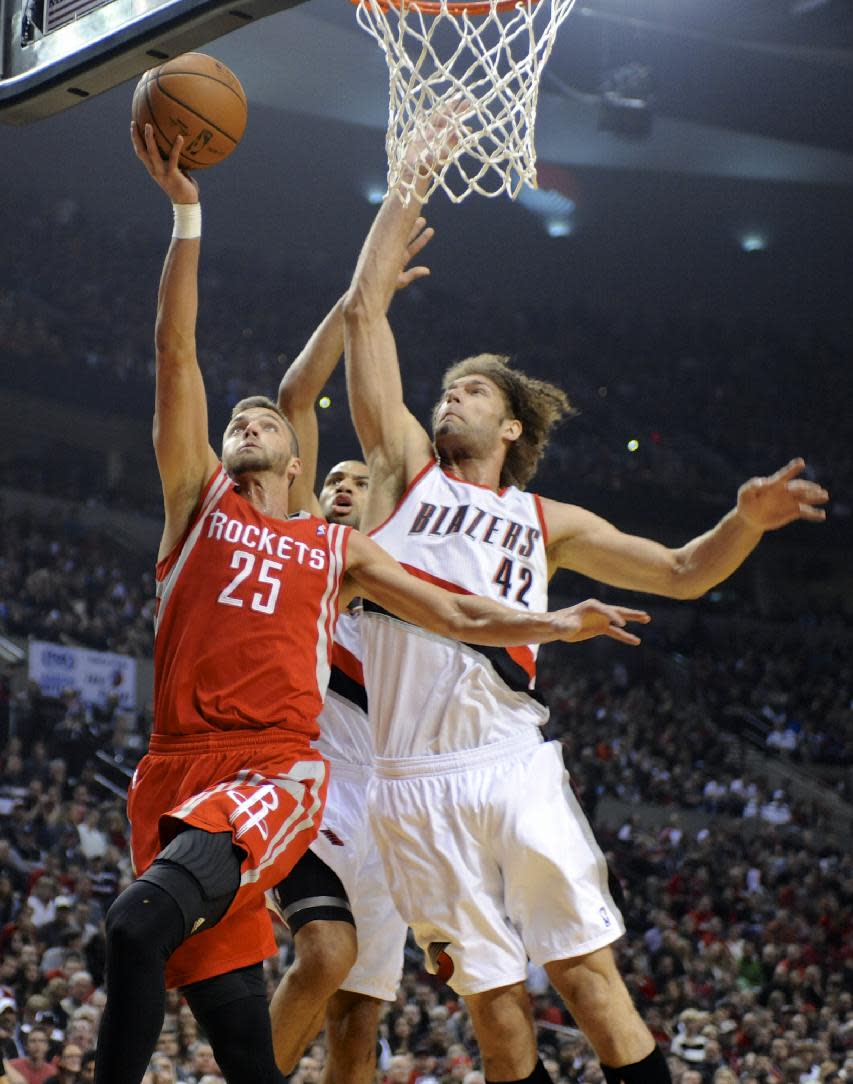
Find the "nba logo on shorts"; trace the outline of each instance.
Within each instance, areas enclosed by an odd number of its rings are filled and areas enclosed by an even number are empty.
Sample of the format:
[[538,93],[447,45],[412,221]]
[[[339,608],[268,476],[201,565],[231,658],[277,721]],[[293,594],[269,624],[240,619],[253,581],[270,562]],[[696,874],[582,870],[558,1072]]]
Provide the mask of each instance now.
[[611,920],[607,910],[603,905],[599,910],[600,917],[601,917],[606,927],[609,927],[611,924]]

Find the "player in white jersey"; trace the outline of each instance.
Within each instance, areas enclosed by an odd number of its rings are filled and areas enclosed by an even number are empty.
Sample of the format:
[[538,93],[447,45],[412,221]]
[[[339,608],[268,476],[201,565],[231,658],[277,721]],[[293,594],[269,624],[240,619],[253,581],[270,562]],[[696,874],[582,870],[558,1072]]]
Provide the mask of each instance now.
[[[542,965],[597,1053],[609,1084],[661,1084],[670,1078],[663,1056],[632,1003],[610,948],[624,927],[607,889],[605,862],[569,790],[557,743],[542,744],[539,729],[547,714],[534,697],[535,648],[492,652],[453,644],[375,610],[365,611],[363,646],[366,682],[375,731],[376,771],[370,790],[371,811],[395,902],[437,971],[466,999],[489,1081],[550,1081],[539,1059],[524,981],[528,957]],[[753,478],[739,489],[736,507],[708,532],[675,549],[623,533],[601,518],[574,505],[527,496],[519,489],[532,477],[552,426],[569,408],[562,390],[513,370],[492,354],[465,360],[446,373],[430,436],[405,406],[394,339],[386,314],[405,241],[420,211],[417,198],[405,205],[393,191],[386,199],[366,241],[344,306],[348,387],[353,417],[372,479],[363,525],[413,573],[460,591],[483,591],[519,609],[543,603],[548,575],[565,567],[610,584],[678,598],[696,597],[733,573],[767,531],[799,519],[819,521],[827,493],[799,476],[805,464],[798,459],[768,478]]]

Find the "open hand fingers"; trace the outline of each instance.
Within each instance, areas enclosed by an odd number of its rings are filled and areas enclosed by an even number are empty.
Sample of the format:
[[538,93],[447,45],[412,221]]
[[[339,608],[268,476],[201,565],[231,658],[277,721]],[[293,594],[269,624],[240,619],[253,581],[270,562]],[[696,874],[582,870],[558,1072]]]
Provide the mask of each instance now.
[[432,239],[435,232],[432,227],[426,227],[425,222],[422,218],[417,221],[422,224],[414,230],[407,244],[406,263],[417,256]]
[[402,271],[398,277],[398,289],[406,287],[418,279],[431,275],[430,269],[425,266],[420,265]]
[[829,499],[829,492],[817,483],[799,479],[788,483],[786,487],[789,493],[796,499],[801,502],[812,504],[821,504],[826,503]]
[[798,514],[797,518],[813,522],[820,522],[826,520],[826,511],[823,509],[815,508],[810,504],[800,503],[798,507]]
[[610,607],[623,618],[625,622],[632,621],[646,624],[651,621],[651,616],[645,611],[623,607]]
[[641,642],[640,638],[634,634],[629,632],[623,628],[611,624],[605,631],[605,635],[621,643],[633,646],[638,646]]
[[761,480],[766,484],[770,484],[789,481],[801,473],[805,468],[805,462],[800,456],[793,459],[785,466],[766,479]]

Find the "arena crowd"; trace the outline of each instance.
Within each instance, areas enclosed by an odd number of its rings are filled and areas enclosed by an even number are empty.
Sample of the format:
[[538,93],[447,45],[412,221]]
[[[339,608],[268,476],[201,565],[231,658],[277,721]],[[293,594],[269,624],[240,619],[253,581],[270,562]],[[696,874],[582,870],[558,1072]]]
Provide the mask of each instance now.
[[[853,729],[853,679],[849,602],[778,610],[758,621],[748,597],[734,592],[718,614],[710,602],[691,604],[691,621],[663,620],[631,660],[598,648],[543,651],[542,685],[553,712],[548,734],[563,740],[568,768],[623,890],[628,932],[616,948],[632,994],[669,1059],[675,1084],[853,1084],[853,867],[849,847]],[[485,349],[517,354],[520,364],[567,387],[579,412],[549,455],[543,489],[571,498],[575,491],[689,496],[714,519],[742,480],[801,454],[837,498],[831,514],[844,521],[853,473],[846,419],[853,377],[849,338],[841,329],[770,326],[693,311],[677,315],[603,312],[581,299],[517,311],[468,296],[463,327],[441,286],[413,287],[398,299],[393,313],[413,408],[427,418],[436,389],[435,366]],[[124,801],[103,785],[98,751],[130,771],[143,750],[150,719],[122,710],[114,698],[92,706],[71,689],[52,699],[9,662],[0,673],[0,1046],[12,1084],[89,1081],[104,995],[104,914],[131,875]],[[0,299],[0,341],[7,389],[86,408],[108,401],[111,413],[148,421],[151,395],[153,293],[163,252],[124,235],[109,238],[112,278],[98,275],[105,239],[70,208],[56,208],[32,228],[51,231],[52,273],[49,285],[36,264],[38,244],[17,246]],[[87,528],[72,514],[42,517],[7,506],[0,522],[0,635],[48,640],[145,657],[151,654],[152,557],[106,531]],[[268,304],[249,267],[232,254],[227,278],[216,259],[203,263],[204,340],[199,348],[215,416],[245,392],[271,391],[322,315],[316,301],[347,274],[327,257],[289,277],[288,311]],[[416,947],[408,945],[404,980],[381,1025],[378,1084],[484,1084],[465,1003],[426,972]],[[23,457],[5,456],[0,481],[16,488],[160,514],[125,476],[116,486],[97,456],[64,459],[47,443]],[[602,1084],[601,1067],[541,973],[531,966],[528,983],[544,1063],[555,1084]],[[173,994],[145,1084],[222,1084],[210,1047],[177,994]],[[325,454],[352,452],[338,442],[345,392],[338,376],[330,389],[333,407],[321,420]],[[829,802],[805,799],[778,779],[780,769],[821,778]],[[307,1051],[291,1081],[317,1084],[326,1051],[321,1036]],[[280,927],[280,953],[267,964],[270,994],[293,957],[287,932]],[[611,800],[636,809],[614,825],[596,815]],[[814,574],[805,561],[789,569],[793,593]],[[152,282],[151,297],[138,292],[139,280]]]

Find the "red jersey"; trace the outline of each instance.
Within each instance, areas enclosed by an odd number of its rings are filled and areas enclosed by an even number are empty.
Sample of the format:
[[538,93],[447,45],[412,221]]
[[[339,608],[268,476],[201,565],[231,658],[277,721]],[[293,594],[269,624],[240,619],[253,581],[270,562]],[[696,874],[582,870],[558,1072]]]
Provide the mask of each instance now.
[[154,733],[168,737],[278,727],[312,740],[318,736],[317,721],[329,679],[331,647],[350,529],[303,513],[284,521],[266,516],[236,491],[234,483],[220,466],[205,488],[186,533],[170,554],[158,563],[154,663]]

